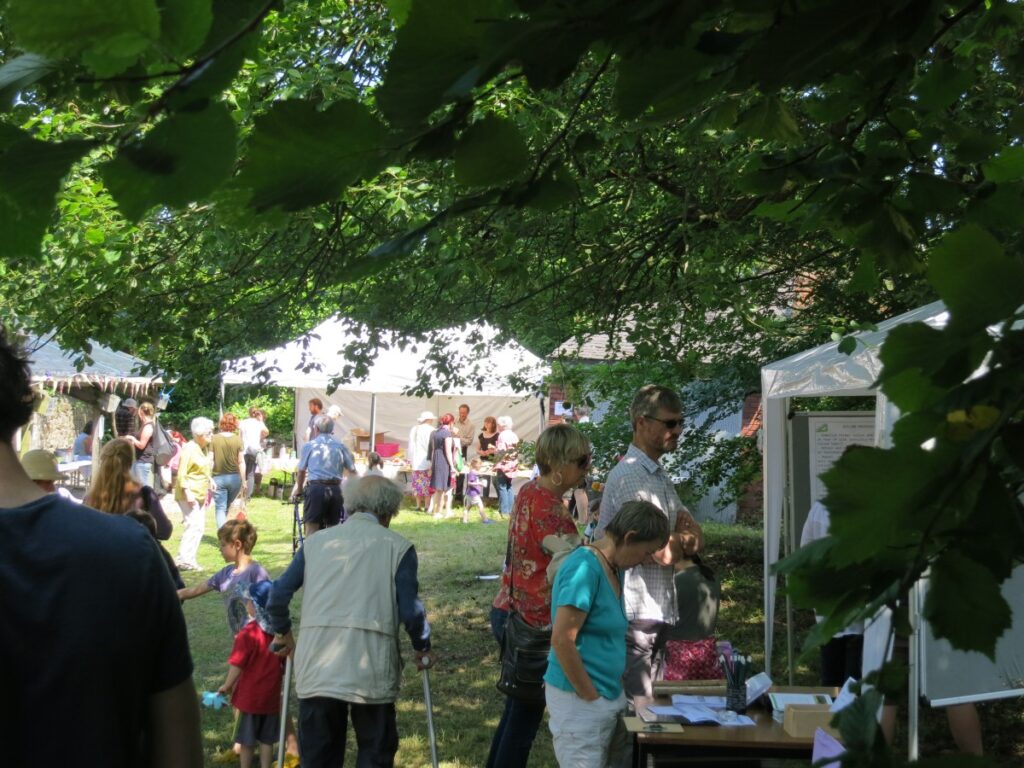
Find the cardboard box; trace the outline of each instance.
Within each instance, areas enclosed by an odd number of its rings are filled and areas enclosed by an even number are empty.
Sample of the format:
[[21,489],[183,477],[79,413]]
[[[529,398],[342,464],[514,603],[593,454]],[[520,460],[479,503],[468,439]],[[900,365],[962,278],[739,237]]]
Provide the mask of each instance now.
[[783,721],[783,729],[788,735],[798,738],[813,738],[816,729],[820,727],[834,737],[839,738],[839,732],[829,725],[835,713],[830,712],[828,704],[790,704],[785,707]]

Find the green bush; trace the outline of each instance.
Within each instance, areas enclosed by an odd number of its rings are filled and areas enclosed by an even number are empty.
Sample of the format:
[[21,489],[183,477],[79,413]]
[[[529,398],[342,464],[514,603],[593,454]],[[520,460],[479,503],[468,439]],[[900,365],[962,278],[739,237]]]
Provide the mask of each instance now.
[[[293,430],[294,412],[294,390],[280,387],[270,387],[260,391],[240,389],[228,393],[225,404],[225,411],[233,413],[241,419],[247,418],[250,407],[258,407],[266,413],[266,424],[272,439],[290,442]],[[200,416],[208,417],[216,423],[219,418],[219,408],[215,403],[208,406],[183,410],[169,410],[161,416],[161,421],[166,427],[176,429],[188,437],[190,421],[194,418]]]

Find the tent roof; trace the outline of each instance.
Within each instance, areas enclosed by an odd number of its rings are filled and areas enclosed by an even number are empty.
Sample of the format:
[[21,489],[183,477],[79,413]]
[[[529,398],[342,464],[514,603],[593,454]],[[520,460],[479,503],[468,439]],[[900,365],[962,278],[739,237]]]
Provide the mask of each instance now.
[[943,328],[948,320],[948,311],[940,300],[879,323],[877,330],[856,333],[857,346],[853,354],[847,355],[838,351],[838,342],[829,342],[762,367],[762,398],[770,399],[798,396],[811,397],[830,395],[876,395],[872,385],[877,379],[882,367],[878,355],[882,343],[891,329],[898,325],[911,322],[924,322],[935,328]]
[[159,385],[163,383],[162,375],[142,376],[138,372],[148,365],[144,360],[120,351],[116,351],[92,341],[92,350],[88,355],[93,362],[78,370],[74,361],[74,355],[61,348],[54,339],[45,340],[40,337],[29,335],[25,343],[33,382],[47,382],[71,384],[129,384],[137,386]]
[[[343,351],[348,345],[362,341],[343,318],[333,317],[322,323],[307,334],[276,349],[222,363],[222,381],[226,384],[247,384],[261,381],[255,374],[262,370],[270,374],[265,383],[281,386],[326,389],[333,379],[341,379],[343,389],[381,394],[404,394],[418,385],[420,372],[435,356],[436,345],[429,342],[416,343],[409,341],[402,350],[395,344],[379,353],[364,377],[340,378],[347,361]],[[486,323],[436,331],[435,336],[441,343],[448,366],[478,385],[453,388],[440,384],[433,374],[428,379],[434,389],[453,395],[486,394],[500,396],[518,396],[511,383],[514,378],[535,379],[547,374],[550,369],[544,361],[515,342],[496,344],[497,331]]]

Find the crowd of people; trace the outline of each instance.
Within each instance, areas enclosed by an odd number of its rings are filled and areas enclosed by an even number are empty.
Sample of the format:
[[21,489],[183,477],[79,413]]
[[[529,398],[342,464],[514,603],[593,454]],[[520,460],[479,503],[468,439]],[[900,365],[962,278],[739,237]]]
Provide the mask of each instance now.
[[[19,460],[11,440],[31,415],[34,399],[26,363],[0,334],[0,563],[0,588],[4,609],[2,688],[19,705],[1,721],[13,764],[65,762],[68,747],[113,766],[202,766],[200,723],[182,603],[211,592],[220,593],[232,642],[224,682],[218,689],[237,709],[236,747],[242,767],[270,768],[274,743],[280,738],[283,660],[294,656],[298,745],[304,767],[343,765],[349,719],[355,732],[359,766],[393,766],[398,746],[396,706],[401,680],[400,633],[408,635],[417,670],[436,666],[431,627],[419,593],[419,562],[414,544],[390,528],[403,502],[403,489],[383,475],[379,455],[359,477],[350,450],[333,436],[337,414],[311,403],[307,437],[296,468],[295,499],[302,498],[307,537],[276,581],[253,557],[259,534],[251,521],[226,516],[234,498],[252,494],[256,453],[268,432],[258,409],[241,421],[227,413],[217,425],[202,416],[191,421],[191,438],[178,451],[173,489],[184,529],[176,559],[162,547],[173,527],[152,487],[160,476],[138,470],[158,426],[147,404],[133,405],[139,421],[120,418],[124,434],[105,443],[83,504],[58,493],[56,463],[45,451],[30,451]],[[593,452],[584,434],[568,423],[547,427],[536,442],[536,473],[513,495],[511,482],[518,440],[509,419],[487,417],[477,435],[466,405],[456,415],[422,412],[409,436],[415,507],[445,517],[459,491],[483,518],[481,457],[495,461],[499,514],[509,520],[504,566],[489,617],[500,655],[514,625],[549,633],[550,644],[540,697],[507,696],[486,761],[488,768],[525,767],[546,711],[556,760],[561,767],[631,765],[631,746],[622,719],[634,697],[650,697],[679,616],[674,571],[704,548],[702,529],[682,503],[660,459],[677,447],[683,427],[681,400],[670,388],[650,384],[637,391],[630,408],[632,443],[606,480],[594,524],[584,529],[567,502],[589,471]],[[216,510],[218,544],[225,566],[205,580],[186,587],[179,572],[201,570],[196,557],[210,503]],[[302,608],[293,617],[292,602],[301,588]],[[84,429],[81,450],[87,452],[92,430]],[[569,554],[555,558],[552,540]],[[61,739],[52,738],[53,723],[60,723]]]

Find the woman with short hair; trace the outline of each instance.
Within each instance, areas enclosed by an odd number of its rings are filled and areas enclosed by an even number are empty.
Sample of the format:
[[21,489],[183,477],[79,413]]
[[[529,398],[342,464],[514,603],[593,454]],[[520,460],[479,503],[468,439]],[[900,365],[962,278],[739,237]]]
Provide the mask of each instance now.
[[665,546],[670,534],[668,518],[657,506],[643,500],[625,502],[605,529],[601,540],[571,552],[559,569],[552,588],[553,629],[545,683],[545,695],[556,758],[560,767],[624,768],[632,763],[631,743],[621,719],[627,704],[621,680],[626,666],[626,637],[628,625],[622,593],[624,571],[641,563]]
[[[589,467],[591,450],[587,439],[572,426],[563,424],[544,429],[537,441],[536,456],[540,471],[537,478],[526,483],[519,493],[509,524],[507,558],[500,589],[491,609],[492,631],[501,648],[510,610],[515,610],[526,624],[539,629],[551,624],[551,588],[545,572],[552,557],[542,548],[543,539],[549,535],[577,537],[577,530],[562,500],[563,495],[577,484]],[[486,768],[524,768],[545,710],[544,701],[530,702],[509,697],[492,741]]]
[[184,526],[176,564],[180,570],[202,570],[196,559],[198,550],[205,529],[205,517],[212,480],[213,458],[209,448],[214,428],[213,422],[205,417],[195,417],[190,426],[193,439],[185,444],[180,455],[175,488],[175,498],[182,513]]

